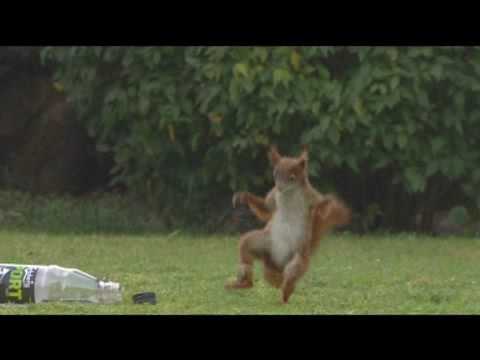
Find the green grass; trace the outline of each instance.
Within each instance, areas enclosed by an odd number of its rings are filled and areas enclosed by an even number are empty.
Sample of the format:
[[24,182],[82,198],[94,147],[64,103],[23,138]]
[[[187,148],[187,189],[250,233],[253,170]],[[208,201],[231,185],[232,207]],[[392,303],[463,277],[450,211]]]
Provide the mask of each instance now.
[[[158,220],[124,199],[107,198],[91,202],[72,199],[39,199],[18,194],[0,193],[0,262],[35,264],[55,264],[68,267],[75,267],[97,276],[120,282],[125,288],[123,304],[113,305],[96,305],[72,304],[0,305],[0,315],[7,314],[480,314],[480,239],[464,237],[435,238],[410,235],[358,236],[342,234],[332,235],[324,239],[309,271],[301,282],[287,305],[281,304],[279,291],[268,286],[262,279],[260,266],[256,266],[256,280],[254,289],[230,292],[224,291],[224,283],[236,274],[238,236],[209,236],[178,231],[169,235],[161,232]],[[132,303],[132,294],[145,291],[154,291],[157,295],[157,305],[137,305]]]
[[[0,255],[3,262],[54,264],[78,268],[93,274],[121,282],[125,288],[124,304],[115,305],[44,304],[24,306],[0,306],[0,314],[305,314],[436,314],[445,313],[480,314],[480,292],[478,288],[479,275],[480,241],[476,239],[456,238],[435,239],[426,237],[402,236],[380,237],[334,236],[326,238],[313,262],[311,270],[305,277],[287,305],[281,305],[279,290],[268,287],[258,275],[253,289],[227,293],[223,288],[224,282],[236,272],[236,237],[214,237],[142,235],[55,235],[43,233],[25,233],[17,231],[0,231]],[[133,293],[152,290],[157,293],[158,305],[134,305],[131,299]]]

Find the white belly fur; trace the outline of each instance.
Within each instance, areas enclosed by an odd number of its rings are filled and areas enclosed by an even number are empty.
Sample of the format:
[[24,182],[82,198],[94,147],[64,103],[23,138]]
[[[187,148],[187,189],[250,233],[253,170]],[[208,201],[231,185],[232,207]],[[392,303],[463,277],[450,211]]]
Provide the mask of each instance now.
[[277,205],[277,210],[272,221],[271,234],[272,257],[274,262],[279,266],[283,268],[291,258],[296,250],[305,239],[307,210],[307,205],[303,193],[299,191],[288,195],[280,194],[276,197]]

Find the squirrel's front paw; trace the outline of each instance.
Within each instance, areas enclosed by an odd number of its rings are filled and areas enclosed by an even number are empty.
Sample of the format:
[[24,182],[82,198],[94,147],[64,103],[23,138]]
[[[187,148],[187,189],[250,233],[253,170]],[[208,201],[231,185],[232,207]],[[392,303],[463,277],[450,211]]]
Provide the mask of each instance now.
[[324,219],[328,216],[330,208],[332,204],[332,200],[329,198],[325,198],[322,200],[313,207],[313,214],[314,216],[318,216]]
[[232,204],[234,208],[239,204],[244,204],[246,199],[246,193],[244,192],[238,192],[234,194],[232,198]]

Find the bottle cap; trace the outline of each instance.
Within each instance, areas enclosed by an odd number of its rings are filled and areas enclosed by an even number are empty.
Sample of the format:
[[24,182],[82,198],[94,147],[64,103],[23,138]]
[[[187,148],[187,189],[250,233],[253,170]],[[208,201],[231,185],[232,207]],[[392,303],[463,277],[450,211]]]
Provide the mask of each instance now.
[[156,294],[153,292],[145,292],[143,293],[138,293],[134,295],[133,296],[133,302],[136,304],[150,304],[155,305],[156,303]]

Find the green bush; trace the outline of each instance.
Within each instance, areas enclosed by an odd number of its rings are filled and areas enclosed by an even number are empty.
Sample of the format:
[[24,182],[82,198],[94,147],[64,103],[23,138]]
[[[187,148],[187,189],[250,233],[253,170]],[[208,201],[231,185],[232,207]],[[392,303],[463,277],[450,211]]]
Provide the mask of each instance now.
[[309,143],[311,151],[310,171],[314,182],[321,190],[338,190],[361,216],[373,208],[382,216],[382,225],[395,229],[403,229],[411,225],[417,212],[421,212],[424,229],[430,227],[432,211],[457,199],[474,202],[475,190],[480,180],[479,111],[476,100],[480,91],[480,47],[317,47],[45,47],[41,57],[56,68],[56,80],[60,82],[93,136],[97,139],[99,151],[112,151],[116,159],[115,180],[143,193],[147,198],[186,221],[204,221],[205,212],[198,212],[234,191],[245,189],[263,193],[271,184],[271,173],[265,155],[266,145],[276,142],[284,153],[296,153],[301,143]]

